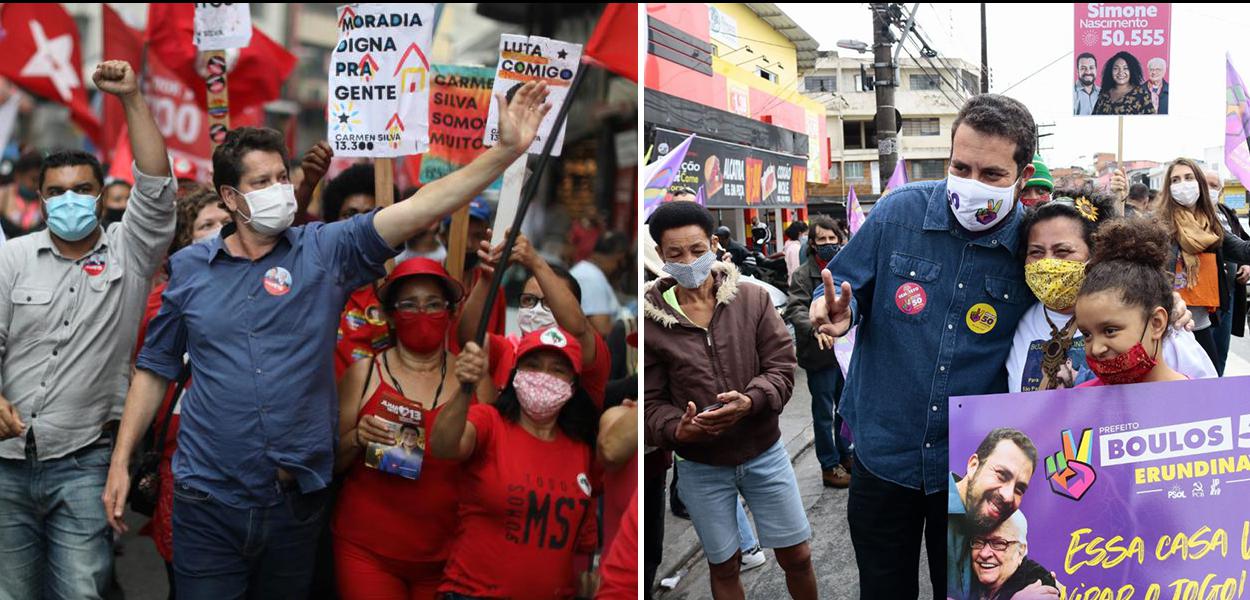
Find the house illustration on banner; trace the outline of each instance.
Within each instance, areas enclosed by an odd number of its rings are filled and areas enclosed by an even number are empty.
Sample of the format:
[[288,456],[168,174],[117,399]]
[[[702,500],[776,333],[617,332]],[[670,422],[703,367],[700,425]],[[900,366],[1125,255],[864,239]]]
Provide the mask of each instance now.
[[400,145],[402,134],[405,128],[403,123],[396,112],[387,123],[385,127],[390,146],[396,150]]
[[370,54],[366,53],[361,59],[358,64],[360,73],[365,82],[370,82],[374,74],[378,72],[379,68],[378,64]]
[[[425,90],[430,65],[425,55],[416,43],[411,43],[402,56],[393,74],[400,77],[399,86],[401,93],[416,93]],[[408,64],[411,58],[413,63]]]
[[356,15],[356,14],[349,4],[340,15],[338,23],[339,30],[345,30],[345,24],[351,21]]

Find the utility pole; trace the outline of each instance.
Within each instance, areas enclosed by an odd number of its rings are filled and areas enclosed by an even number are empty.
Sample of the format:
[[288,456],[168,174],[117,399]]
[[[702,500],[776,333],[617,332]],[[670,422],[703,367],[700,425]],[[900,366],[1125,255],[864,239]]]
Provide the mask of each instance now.
[[987,39],[986,16],[986,3],[980,3],[981,29],[981,70],[980,89],[981,93],[989,93],[989,79],[988,62]]
[[874,3],[869,5],[873,13],[874,25],[874,57],[876,104],[876,125],[880,180],[883,186],[892,176],[898,157],[897,124],[895,105],[896,71],[892,55],[893,34],[890,30],[891,20],[888,3]]

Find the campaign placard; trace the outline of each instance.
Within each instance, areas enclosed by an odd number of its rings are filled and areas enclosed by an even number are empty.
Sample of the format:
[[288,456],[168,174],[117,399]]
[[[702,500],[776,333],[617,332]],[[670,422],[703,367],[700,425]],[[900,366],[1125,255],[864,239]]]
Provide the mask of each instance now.
[[1074,55],[1073,115],[1115,115],[1168,114],[1169,90],[1171,3],[1075,3],[1075,44]]
[[[527,36],[503,34],[500,40],[499,64],[496,71],[493,94],[504,94],[508,100],[524,84],[531,81],[544,81],[548,84],[550,109],[529,149],[529,154],[540,154],[548,137],[553,134],[556,116],[568,95],[569,88],[577,72],[583,46],[539,36]],[[487,146],[494,146],[499,140],[498,121],[499,116],[497,103],[492,96],[484,139]],[[560,156],[566,127],[562,124],[553,147],[552,156]]]
[[[1250,405],[1244,400],[1249,378],[1241,377],[951,398],[949,408],[949,465],[954,493],[948,494],[948,560],[951,567],[947,593],[950,598],[982,598],[1014,577],[1016,586],[1050,578],[1067,599],[1154,599],[1245,598],[1250,559]],[[1011,587],[997,591],[1011,597]]]
[[340,7],[338,13],[339,40],[330,58],[329,78],[328,139],[337,157],[396,157],[423,153],[429,144],[429,111],[431,66],[427,57],[433,36],[435,4],[357,4]]
[[420,182],[424,184],[438,179],[466,165],[487,149],[483,139],[488,116],[491,94],[494,86],[495,70],[487,67],[451,65],[434,65],[430,109],[430,147],[421,160]]
[[252,29],[249,3],[195,3],[194,24],[194,43],[199,51],[214,51],[246,47],[250,44]]

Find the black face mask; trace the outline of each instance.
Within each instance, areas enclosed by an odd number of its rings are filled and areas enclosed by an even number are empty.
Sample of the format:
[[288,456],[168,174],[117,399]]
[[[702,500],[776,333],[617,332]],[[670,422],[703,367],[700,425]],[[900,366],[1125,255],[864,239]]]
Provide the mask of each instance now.
[[480,262],[480,258],[476,252],[467,252],[465,255],[464,267],[466,270],[476,268]]
[[18,193],[20,197],[28,201],[33,201],[39,198],[38,192],[23,185],[18,185]]
[[842,246],[839,244],[815,244],[816,255],[824,262],[828,262],[841,250]]
[[110,224],[122,221],[125,209],[106,209],[104,214],[103,223],[106,227]]

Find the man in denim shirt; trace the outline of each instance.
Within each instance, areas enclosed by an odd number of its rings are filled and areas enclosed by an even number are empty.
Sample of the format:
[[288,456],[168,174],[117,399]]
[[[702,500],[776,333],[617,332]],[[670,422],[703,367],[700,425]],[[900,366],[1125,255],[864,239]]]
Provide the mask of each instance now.
[[[947,423],[949,397],[1008,391],[1004,366],[1017,323],[1034,298],[1025,284],[1021,257],[1019,191],[1032,175],[1036,127],[1028,109],[1015,99],[989,94],[970,98],[955,120],[948,180],[905,185],[876,206],[862,228],[828,266],[811,308],[813,323],[822,333],[839,336],[858,323],[857,340],[840,409],[854,433],[856,446],[847,516],[859,569],[861,597],[901,599],[918,596],[919,539],[925,535],[933,597],[946,598],[945,548],[946,490],[949,481]],[[827,303],[822,290],[837,283],[841,290]]]
[[151,322],[127,398],[103,498],[111,525],[123,532],[122,512],[129,485],[129,455],[160,405],[166,386],[180,371],[187,354],[194,382],[182,403],[178,450],[173,459],[174,574],[179,598],[299,598],[307,594],[332,471],[338,407],[333,365],[336,325],[349,293],[385,273],[384,266],[405,240],[470,201],[527,150],[547,110],[545,83],[526,83],[508,104],[500,96],[500,139],[498,144],[458,171],[429,184],[405,201],[342,221],[291,227],[296,207],[281,133],[246,127],[231,131],[214,151],[214,187],[236,219],[215,239],[185,248],[171,258],[170,280],[159,313]]

